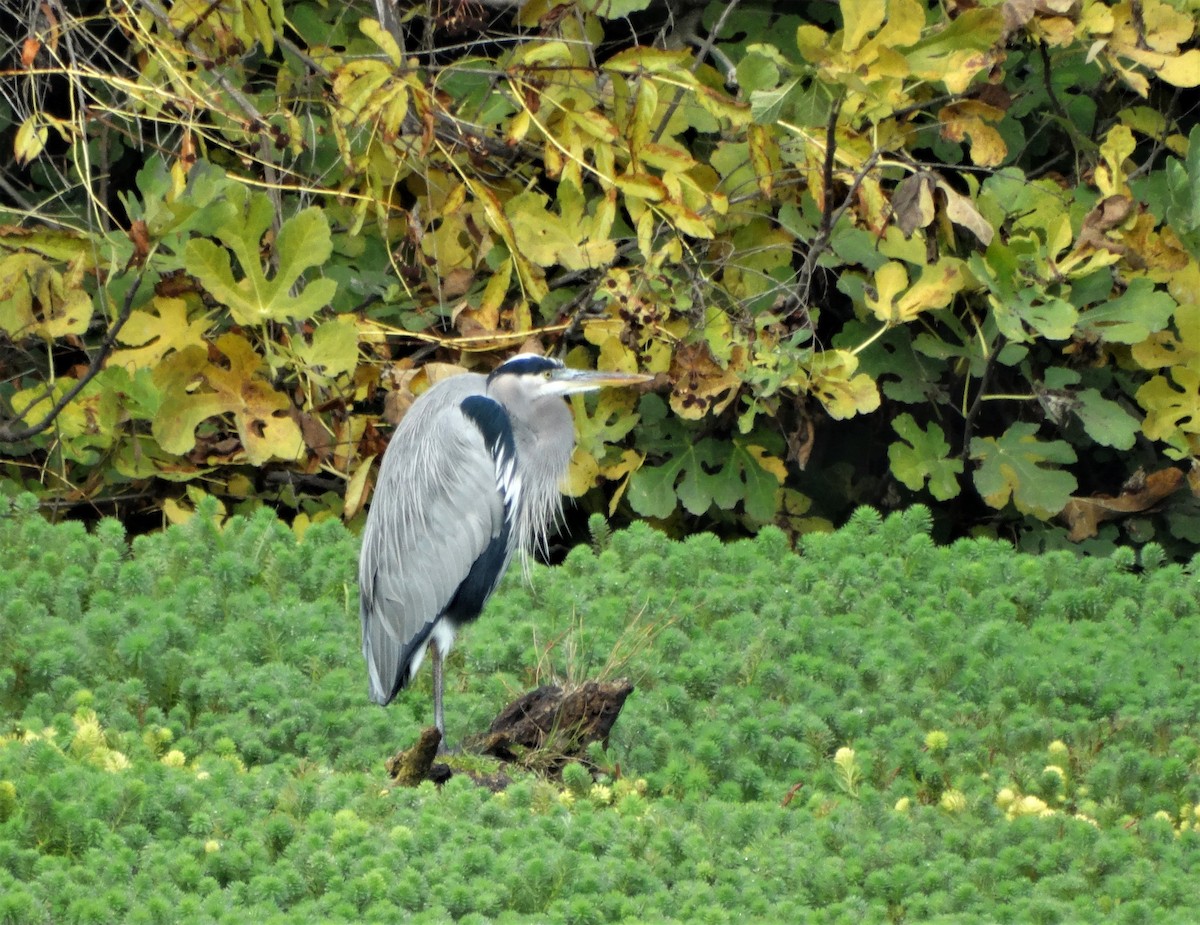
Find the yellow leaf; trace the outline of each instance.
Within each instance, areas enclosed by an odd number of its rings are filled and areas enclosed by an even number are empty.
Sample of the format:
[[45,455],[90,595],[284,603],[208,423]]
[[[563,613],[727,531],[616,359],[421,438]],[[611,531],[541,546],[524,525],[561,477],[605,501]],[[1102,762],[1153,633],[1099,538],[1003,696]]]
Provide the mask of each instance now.
[[925,25],[926,6],[918,0],[887,0],[887,21],[876,40],[879,44],[891,48],[901,48],[915,44],[919,41]]
[[597,141],[608,143],[614,143],[620,135],[616,126],[604,115],[594,110],[588,110],[583,112],[573,112],[569,113],[571,121],[579,128]]
[[621,460],[617,463],[603,468],[602,473],[608,481],[622,480],[610,499],[608,512],[610,517],[616,513],[620,501],[628,487],[630,476],[640,468],[644,462],[645,456],[631,449],[627,449],[622,453]]
[[682,418],[696,420],[709,414],[718,415],[736,398],[742,383],[736,369],[744,354],[744,348],[735,348],[736,355],[728,367],[723,367],[716,362],[707,343],[683,344],[677,348],[672,369],[673,390],[670,399],[670,407]]
[[865,297],[865,302],[880,321],[891,323],[906,320],[898,317],[895,308],[895,299],[908,284],[908,277],[904,265],[895,261],[890,261],[875,272],[874,296],[868,293]]
[[490,312],[498,312],[506,299],[511,280],[513,265],[513,260],[509,258],[501,263],[487,283],[481,299],[480,310]]
[[1103,197],[1123,194],[1126,174],[1125,163],[1132,155],[1136,147],[1136,141],[1128,126],[1118,124],[1109,130],[1099,152],[1104,162],[1095,169],[1095,181]]
[[564,41],[534,41],[518,45],[513,53],[509,66],[510,70],[519,66],[550,65],[570,65],[572,61],[571,50]]
[[815,359],[810,374],[809,389],[822,403],[834,419],[846,419],[860,413],[870,413],[880,406],[880,395],[874,381],[865,373],[856,373],[858,362],[857,357],[845,350],[825,351]]
[[766,126],[750,125],[747,131],[747,137],[751,164],[754,170],[760,192],[765,196],[769,197],[773,191],[774,173],[771,161],[771,147],[775,145],[774,136],[768,132]]
[[1076,34],[1076,25],[1071,19],[1064,17],[1037,17],[1033,22],[1033,34],[1052,47],[1065,47],[1074,42]]
[[639,217],[636,224],[636,232],[640,253],[649,261],[653,256],[653,233],[655,221],[653,213],[649,209],[645,209]]
[[614,316],[606,318],[591,318],[584,321],[583,326],[583,335],[585,340],[594,345],[601,346],[610,339],[620,337],[624,330],[624,322]]
[[151,368],[170,352],[194,345],[204,345],[204,336],[209,329],[209,315],[204,315],[189,321],[187,305],[184,299],[155,296],[147,308],[133,311],[119,335],[118,342],[126,346],[113,352],[108,361],[108,366],[122,366],[132,371],[138,368]]
[[688,66],[691,60],[691,51],[686,49],[676,50],[665,50],[642,46],[637,46],[616,54],[603,64],[603,69],[626,74],[636,74],[643,71],[654,73],[665,73],[675,77],[686,74],[690,76]]
[[1141,33],[1144,43],[1151,49],[1168,53],[1175,53],[1179,46],[1191,39],[1195,26],[1193,17],[1159,0],[1143,0],[1141,7]]
[[178,455],[187,454],[196,446],[195,430],[204,420],[227,413],[232,415],[246,460],[257,466],[271,459],[298,460],[304,452],[304,441],[298,425],[291,414],[292,404],[287,396],[277,391],[262,374],[265,362],[241,335],[226,333],[213,345],[227,359],[227,365],[219,366],[209,362],[207,348],[190,346],[169,355],[153,371],[154,382],[163,395],[152,426],[152,433],[165,451]]
[[942,125],[941,134],[945,139],[961,142],[970,136],[970,152],[972,161],[979,166],[997,166],[1003,161],[1007,153],[1007,148],[999,132],[989,123],[1001,121],[1004,111],[977,100],[961,100],[940,109],[938,117]]
[[512,148],[524,140],[532,124],[532,116],[528,109],[523,109],[514,115],[505,134],[505,143]]
[[611,263],[616,259],[617,251],[617,242],[610,239],[585,241],[577,247],[574,254],[564,253],[561,266],[569,270],[581,270],[592,269],[605,266]]
[[925,266],[919,279],[896,303],[896,310],[902,320],[909,321],[923,311],[945,308],[957,293],[963,289],[968,279],[964,264],[960,259],[946,257],[931,265]]
[[617,188],[625,195],[653,202],[658,202],[668,197],[668,192],[666,187],[660,179],[649,174],[638,173],[620,175],[614,178]]
[[755,445],[746,445],[745,450],[753,457],[760,468],[776,477],[781,484],[786,481],[788,472],[784,461],[770,454],[762,447]]
[[467,225],[468,214],[464,213],[443,214],[441,222],[434,230],[425,232],[421,238],[421,248],[424,254],[432,259],[438,272],[443,276],[458,268],[471,268],[475,263],[475,249]]
[[366,487],[375,455],[370,455],[361,461],[358,467],[348,482],[344,500],[342,517],[346,521],[351,520],[362,508],[366,498]]
[[685,234],[695,237],[706,239],[714,238],[714,232],[708,221],[687,208],[672,202],[663,202],[660,207],[663,213],[670,218],[675,227]]
[[841,46],[845,53],[859,48],[870,34],[879,29],[886,19],[887,7],[885,0],[842,0],[840,7],[843,16],[844,26]]
[[683,148],[661,143],[647,143],[638,148],[638,158],[642,165],[674,173],[681,173],[691,169],[696,165],[695,159]]
[[1184,88],[1192,88],[1200,85],[1200,49],[1190,49],[1181,55],[1169,58],[1154,70],[1157,77],[1173,86]]
[[580,446],[575,446],[561,489],[566,496],[573,498],[581,497],[596,485],[600,472],[600,468],[594,456]]
[[374,19],[364,19],[359,22],[360,31],[377,45],[386,54],[393,65],[399,67],[403,65],[403,55],[394,37]]
[[38,156],[44,148],[48,137],[48,126],[36,115],[31,115],[24,120],[17,130],[14,142],[14,153],[17,164],[23,164],[28,163]]
[[597,364],[599,368],[628,373],[638,372],[638,362],[636,354],[624,344],[619,336],[610,336],[601,343]]
[[92,298],[82,286],[82,269],[78,266],[70,266],[62,273],[56,265],[37,254],[17,252],[0,260],[0,329],[15,340],[37,335],[51,341],[69,334],[81,334],[86,331],[93,314]]
[[970,198],[959,193],[943,180],[939,179],[937,185],[946,199],[945,212],[952,223],[968,228],[986,248],[991,242],[995,232],[994,228],[981,213]]
[[514,196],[505,203],[504,210],[509,222],[520,255],[538,266],[547,267],[562,263],[573,258],[577,260],[577,237],[568,230],[560,217],[547,209],[548,198],[540,193],[529,191]]

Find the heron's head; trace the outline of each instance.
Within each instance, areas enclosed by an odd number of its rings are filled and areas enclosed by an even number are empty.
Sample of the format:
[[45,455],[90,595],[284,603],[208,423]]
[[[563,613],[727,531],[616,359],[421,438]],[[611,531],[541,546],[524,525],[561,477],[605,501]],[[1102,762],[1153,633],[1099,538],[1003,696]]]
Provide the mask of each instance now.
[[598,371],[577,370],[565,367],[561,361],[534,354],[524,353],[510,358],[495,368],[488,378],[489,386],[500,385],[516,389],[529,400],[553,396],[565,396],[573,393],[590,391],[609,386],[621,386],[649,382],[653,377],[648,375]]

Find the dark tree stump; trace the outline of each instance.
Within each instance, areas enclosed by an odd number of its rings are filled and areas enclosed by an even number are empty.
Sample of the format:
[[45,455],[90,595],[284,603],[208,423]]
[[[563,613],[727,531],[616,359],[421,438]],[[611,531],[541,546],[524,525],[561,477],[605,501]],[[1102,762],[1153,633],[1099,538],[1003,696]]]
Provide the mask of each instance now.
[[[634,686],[626,678],[608,682],[590,680],[566,690],[558,686],[546,685],[525,694],[502,711],[485,734],[469,738],[464,746],[468,752],[523,766],[556,777],[569,762],[578,761],[590,766],[586,753],[590,743],[600,742],[607,746],[610,731]],[[441,784],[455,773],[466,773],[480,784],[494,790],[502,789],[509,783],[502,767],[495,771],[482,771],[466,760],[435,763],[441,738],[435,726],[424,729],[416,744],[387,760],[386,767],[397,786],[416,786],[426,779]]]
[[478,745],[479,752],[506,761],[520,760],[532,751],[545,752],[551,769],[556,772],[570,761],[585,759],[588,745],[597,741],[607,745],[609,734],[633,686],[627,679],[620,679],[610,682],[590,681],[568,690],[552,685],[542,686],[524,695],[500,713]]

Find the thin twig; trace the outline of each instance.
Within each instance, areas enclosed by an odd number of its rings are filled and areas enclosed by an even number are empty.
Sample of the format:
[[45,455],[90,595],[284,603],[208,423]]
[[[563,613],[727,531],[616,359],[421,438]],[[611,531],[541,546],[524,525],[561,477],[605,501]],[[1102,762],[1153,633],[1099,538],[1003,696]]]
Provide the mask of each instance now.
[[964,420],[964,432],[961,458],[964,462],[969,458],[971,437],[975,420],[981,408],[984,397],[997,362],[997,356],[1006,343],[1005,335],[999,334],[987,359],[985,367],[980,379],[978,390]]
[[825,159],[822,167],[825,198],[821,226],[810,244],[803,263],[796,277],[796,310],[807,310],[812,280],[816,269],[816,263],[827,247],[831,238],[833,229],[852,203],[859,187],[869,172],[875,168],[880,153],[874,150],[864,162],[854,176],[846,195],[836,208],[832,208],[831,192],[833,180],[833,168],[836,146],[836,126],[840,111],[840,99],[832,109],[827,129]]
[[[694,75],[705,59],[712,51],[717,38],[730,14],[737,8],[740,0],[732,0],[726,6],[696,54],[689,71]],[[687,88],[680,86],[676,91],[663,117],[651,138],[651,143],[658,143],[682,101]]]

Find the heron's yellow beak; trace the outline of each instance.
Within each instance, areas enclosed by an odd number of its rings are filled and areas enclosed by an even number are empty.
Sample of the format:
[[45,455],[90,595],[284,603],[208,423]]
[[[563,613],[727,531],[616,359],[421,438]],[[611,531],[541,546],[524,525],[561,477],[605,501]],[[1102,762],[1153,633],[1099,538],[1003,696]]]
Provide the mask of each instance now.
[[562,368],[551,373],[550,378],[556,386],[556,390],[565,395],[574,393],[590,391],[605,387],[627,386],[650,382],[655,377],[646,374],[603,371],[578,370],[569,368]]

